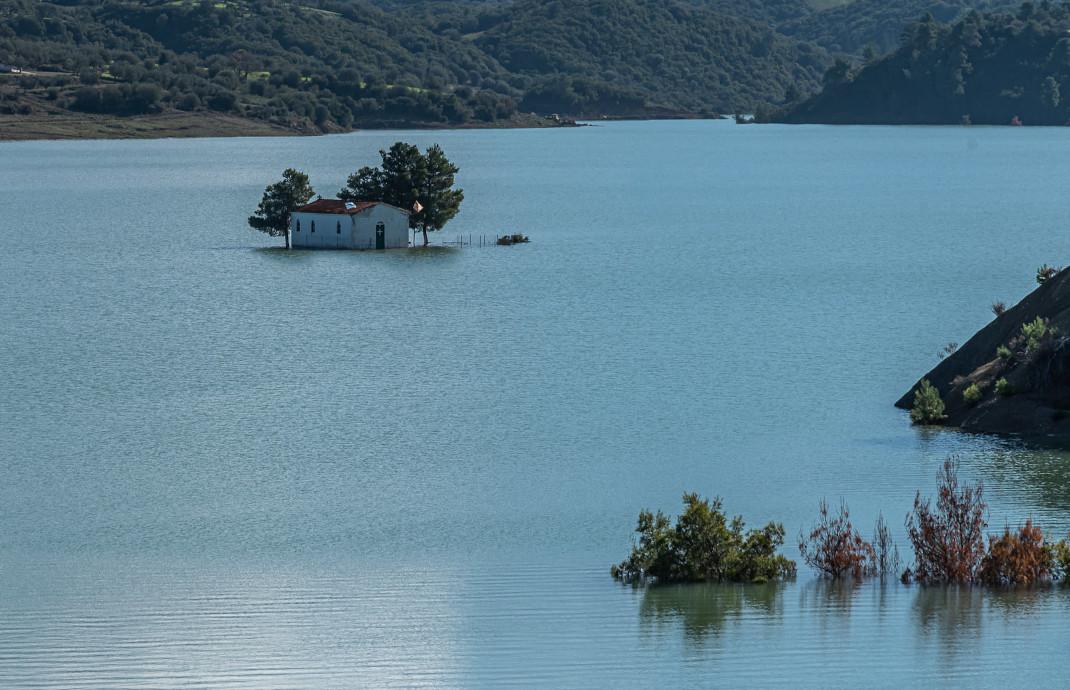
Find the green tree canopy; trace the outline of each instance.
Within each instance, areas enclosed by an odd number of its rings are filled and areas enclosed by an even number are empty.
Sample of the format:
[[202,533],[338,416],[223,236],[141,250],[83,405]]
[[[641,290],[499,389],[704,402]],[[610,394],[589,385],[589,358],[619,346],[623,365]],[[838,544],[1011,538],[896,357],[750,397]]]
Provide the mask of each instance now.
[[292,169],[284,170],[283,179],[270,185],[266,189],[255,214],[249,217],[248,222],[251,227],[274,237],[286,236],[286,248],[290,247],[289,229],[291,213],[297,208],[307,203],[315,195],[308,177],[305,173]]
[[388,150],[381,150],[382,167],[363,167],[348,177],[346,186],[337,195],[344,200],[377,200],[412,211],[409,227],[422,229],[425,247],[428,243],[428,232],[440,230],[457,214],[464,197],[463,190],[454,188],[456,174],[460,169],[450,162],[439,145],[432,145],[423,155],[416,146],[398,141]]

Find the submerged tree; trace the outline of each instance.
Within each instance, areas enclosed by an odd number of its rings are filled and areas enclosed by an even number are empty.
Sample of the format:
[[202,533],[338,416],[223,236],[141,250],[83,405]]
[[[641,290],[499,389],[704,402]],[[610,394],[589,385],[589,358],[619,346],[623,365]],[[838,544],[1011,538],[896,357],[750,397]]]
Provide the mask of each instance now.
[[398,141],[388,150],[381,150],[382,167],[363,167],[348,177],[346,186],[339,192],[338,197],[345,200],[370,200],[381,201],[411,211],[410,228],[422,230],[425,247],[429,243],[428,232],[440,230],[456,215],[464,198],[463,190],[454,188],[456,174],[460,169],[450,162],[438,145],[431,146],[423,155],[416,146]]
[[706,500],[691,492],[683,496],[685,509],[673,525],[663,513],[641,512],[636,530],[639,536],[638,542],[634,544],[629,558],[612,568],[612,576],[623,581],[636,582],[649,578],[659,582],[758,582],[791,577],[795,572],[795,563],[776,553],[784,540],[784,530],[782,524],[771,522],[762,528],[746,531],[742,517],[727,518],[719,499]]
[[290,237],[289,233],[291,213],[297,208],[307,203],[313,197],[314,193],[307,175],[294,169],[288,169],[284,171],[282,180],[269,185],[266,189],[255,214],[248,219],[248,225],[273,237],[286,236],[286,247],[290,248]]
[[816,570],[833,579],[858,579],[879,573],[878,557],[873,545],[865,540],[852,525],[847,504],[842,500],[838,514],[832,514],[826,501],[822,500],[819,505],[819,520],[808,535],[800,535],[799,548],[805,562]]
[[[969,584],[976,580],[981,561],[985,553],[984,530],[987,525],[987,506],[984,500],[982,484],[960,486],[958,475],[958,466],[955,458],[948,458],[938,476],[938,494],[935,509],[929,499],[922,499],[920,492],[916,495],[913,512],[908,515],[906,524],[915,555],[914,579],[924,584],[939,583]],[[909,579],[909,570],[903,579]]]
[[983,584],[994,586],[1017,585],[1032,585],[1053,580],[1056,564],[1053,546],[1046,543],[1043,531],[1029,520],[1015,533],[1007,526],[1002,537],[990,536],[988,551],[981,562],[978,577]]

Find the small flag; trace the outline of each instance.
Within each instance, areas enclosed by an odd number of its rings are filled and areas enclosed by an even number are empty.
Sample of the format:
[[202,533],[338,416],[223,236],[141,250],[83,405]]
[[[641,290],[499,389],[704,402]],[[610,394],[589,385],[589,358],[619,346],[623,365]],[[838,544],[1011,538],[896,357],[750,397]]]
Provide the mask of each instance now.
[[414,213],[420,213],[423,209],[424,207],[420,203],[419,201],[415,201],[412,209]]

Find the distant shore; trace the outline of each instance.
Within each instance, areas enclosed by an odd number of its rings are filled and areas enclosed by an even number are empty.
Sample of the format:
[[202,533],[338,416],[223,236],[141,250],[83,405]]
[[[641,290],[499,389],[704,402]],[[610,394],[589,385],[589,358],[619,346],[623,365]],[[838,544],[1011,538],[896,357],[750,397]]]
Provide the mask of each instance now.
[[432,123],[388,121],[346,130],[323,132],[296,127],[288,127],[242,117],[212,112],[191,112],[174,111],[154,115],[132,116],[117,116],[57,113],[24,115],[0,115],[0,141],[107,139],[138,139],[228,137],[295,136],[314,136],[345,131],[389,129],[455,129],[554,128],[583,126],[570,119],[555,119],[533,115],[525,115],[495,122],[449,126]]

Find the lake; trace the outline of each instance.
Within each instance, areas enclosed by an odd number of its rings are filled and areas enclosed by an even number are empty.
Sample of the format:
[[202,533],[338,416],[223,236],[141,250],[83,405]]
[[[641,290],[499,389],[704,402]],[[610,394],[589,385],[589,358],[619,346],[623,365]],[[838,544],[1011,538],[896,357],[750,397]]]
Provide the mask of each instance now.
[[[729,513],[786,525],[786,554],[797,559],[797,534],[815,521],[819,499],[845,500],[865,532],[883,512],[906,554],[904,518],[918,489],[931,495],[942,460],[955,453],[967,478],[985,481],[992,531],[1033,518],[1055,537],[1070,532],[1070,454],[1014,441],[915,428],[892,403],[932,366],[948,341],[963,342],[990,319],[993,299],[1014,303],[1032,289],[1037,265],[1066,263],[1070,252],[1065,184],[1070,143],[1063,128],[737,126],[727,121],[612,123],[578,129],[360,133],[311,138],[6,143],[0,146],[0,373],[0,688],[274,688],[588,686],[1065,686],[1070,590],[988,592],[882,584],[831,586],[801,566],[797,581],[780,585],[634,588],[614,583],[608,568],[626,556],[640,508],[678,512],[683,491],[722,496]],[[374,252],[288,252],[244,224],[266,186],[290,166],[305,170],[325,197],[397,139],[440,145],[461,168],[463,210],[437,239],[524,232],[531,244]]]

